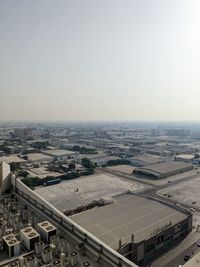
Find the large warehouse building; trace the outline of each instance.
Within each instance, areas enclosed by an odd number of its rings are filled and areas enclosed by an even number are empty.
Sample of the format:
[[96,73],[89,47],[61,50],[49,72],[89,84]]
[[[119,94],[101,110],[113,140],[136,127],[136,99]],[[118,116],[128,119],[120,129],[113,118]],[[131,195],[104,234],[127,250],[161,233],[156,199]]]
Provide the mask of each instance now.
[[150,199],[145,198],[137,195],[127,193],[113,198],[113,203],[97,208],[92,209],[72,216],[71,217],[74,221],[93,234],[108,245],[122,254],[132,261],[140,266],[143,266],[167,249],[171,248],[171,246],[184,238],[192,229],[192,214],[188,211],[183,210],[179,207],[175,208]]
[[143,167],[136,168],[134,171],[134,174],[137,174],[147,176],[151,178],[155,178],[158,179],[167,177],[171,176],[188,171],[193,169],[195,167],[191,164],[179,161],[166,161],[168,162],[154,164]]
[[129,158],[130,163],[134,166],[141,167],[154,164],[164,162],[164,159],[160,158],[162,157],[157,157],[153,156],[155,157],[148,155],[150,156],[144,155],[138,155],[140,156],[136,156]]

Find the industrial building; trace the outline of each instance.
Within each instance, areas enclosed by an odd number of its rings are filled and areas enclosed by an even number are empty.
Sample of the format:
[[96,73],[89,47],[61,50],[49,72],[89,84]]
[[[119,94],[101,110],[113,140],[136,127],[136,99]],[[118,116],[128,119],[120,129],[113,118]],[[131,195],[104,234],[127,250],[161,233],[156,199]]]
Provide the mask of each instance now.
[[195,155],[193,154],[183,154],[175,156],[175,160],[177,160],[189,163],[194,163],[195,157]]
[[8,155],[10,156],[6,156],[0,157],[0,163],[1,161],[9,164],[9,163],[13,162],[18,163],[23,163],[27,161],[25,160],[24,159],[19,157],[16,155]]
[[75,223],[49,203],[26,186],[12,174],[9,186],[10,193],[2,195],[0,193],[0,267],[10,267],[14,266],[19,267],[123,267],[137,267],[136,265],[112,249]]
[[158,179],[167,177],[171,176],[188,171],[192,170],[195,167],[191,164],[179,161],[166,161],[168,162],[154,164],[143,167],[136,168],[133,173],[141,176],[145,176],[151,178]]
[[155,157],[148,155],[150,156],[145,155],[141,155],[139,156],[135,156],[128,159],[132,165],[138,167],[142,167],[148,165],[154,164],[166,161],[160,157],[157,157],[153,156]]
[[72,151],[66,150],[46,150],[41,152],[44,153],[42,154],[52,157],[57,160],[65,160],[76,156],[76,153]]
[[28,161],[34,163],[38,163],[49,162],[53,161],[54,158],[50,156],[42,154],[43,153],[31,153],[29,154],[28,155]]
[[[42,220],[39,214],[34,214],[32,210],[27,208],[27,207],[24,203],[20,203],[14,195],[13,193],[8,195],[4,195],[4,198],[0,198],[0,243],[1,247],[0,252],[0,266],[9,267],[13,266],[22,267],[90,267],[110,266],[99,262],[92,257],[90,253],[88,253],[91,256],[87,256],[87,252],[85,254],[85,247],[83,243],[74,243],[73,240],[62,233],[57,231],[57,227],[47,220]],[[133,267],[136,265],[132,264],[124,266],[128,267]]]
[[123,194],[113,198],[113,203],[97,208],[93,209],[71,216],[73,220],[111,247],[119,252],[140,266],[143,266],[151,260],[162,253],[173,245],[182,240],[192,229],[192,215],[189,211],[167,205],[160,202],[156,201],[132,194]]
[[14,132],[13,134],[15,137],[26,138],[30,136],[32,136],[33,132],[32,133],[32,128],[16,128],[15,130],[14,128]]

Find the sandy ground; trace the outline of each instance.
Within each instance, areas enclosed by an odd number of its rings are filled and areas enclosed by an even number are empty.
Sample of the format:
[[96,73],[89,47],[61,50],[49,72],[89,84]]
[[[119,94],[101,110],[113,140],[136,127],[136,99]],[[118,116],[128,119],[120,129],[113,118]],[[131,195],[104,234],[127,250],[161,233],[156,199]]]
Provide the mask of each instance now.
[[134,169],[134,167],[129,165],[120,165],[116,166],[112,166],[108,167],[105,168],[111,171],[114,171],[119,172],[125,174],[132,174],[132,173]]

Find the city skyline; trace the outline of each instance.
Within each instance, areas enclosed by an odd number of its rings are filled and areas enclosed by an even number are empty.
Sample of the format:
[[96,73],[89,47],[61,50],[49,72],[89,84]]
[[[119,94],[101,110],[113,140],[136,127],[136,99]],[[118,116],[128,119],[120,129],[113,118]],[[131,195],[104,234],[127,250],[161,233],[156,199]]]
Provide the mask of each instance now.
[[198,70],[200,66],[200,37],[199,33],[200,19],[199,15],[200,3],[196,0],[179,0],[163,2],[157,0],[127,1],[112,0],[106,1],[79,0],[75,1],[6,1],[2,0],[0,4],[0,31],[1,37],[0,50],[1,92],[0,121],[8,120],[37,121],[178,121],[199,121],[200,114],[198,106],[200,81]]

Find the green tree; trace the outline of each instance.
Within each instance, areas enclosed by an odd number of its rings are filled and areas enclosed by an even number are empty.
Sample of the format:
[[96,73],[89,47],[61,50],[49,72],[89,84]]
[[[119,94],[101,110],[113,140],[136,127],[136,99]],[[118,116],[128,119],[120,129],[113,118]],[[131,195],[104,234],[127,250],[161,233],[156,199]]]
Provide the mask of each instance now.
[[24,177],[24,178],[28,176],[29,175],[28,171],[24,170],[20,170],[18,173],[19,178],[20,177]]
[[83,158],[81,162],[81,165],[88,169],[94,169],[94,166],[92,162],[87,158]]
[[11,162],[10,164],[10,168],[12,172],[14,172],[20,169],[20,164],[17,162]]
[[76,167],[75,163],[72,162],[72,164],[71,162],[68,166],[70,170],[74,170]]

